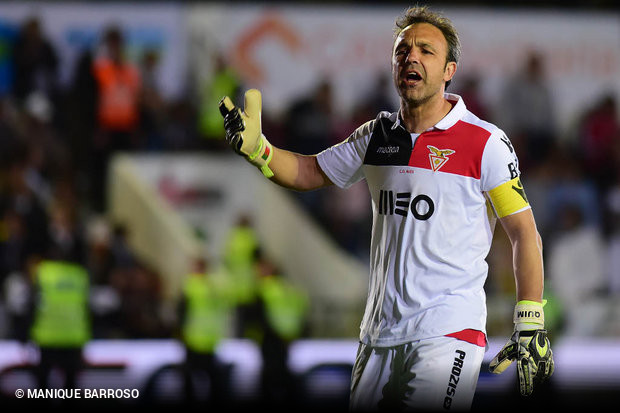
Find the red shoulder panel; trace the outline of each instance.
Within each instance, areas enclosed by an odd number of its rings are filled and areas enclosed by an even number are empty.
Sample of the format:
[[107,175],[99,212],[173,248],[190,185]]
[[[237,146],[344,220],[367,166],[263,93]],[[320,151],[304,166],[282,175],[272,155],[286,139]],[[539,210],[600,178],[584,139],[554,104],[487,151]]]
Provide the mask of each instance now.
[[480,179],[482,155],[487,141],[491,133],[484,128],[459,120],[455,125],[446,130],[435,130],[422,133],[415,143],[408,165],[414,167],[430,169],[436,172],[450,173]]

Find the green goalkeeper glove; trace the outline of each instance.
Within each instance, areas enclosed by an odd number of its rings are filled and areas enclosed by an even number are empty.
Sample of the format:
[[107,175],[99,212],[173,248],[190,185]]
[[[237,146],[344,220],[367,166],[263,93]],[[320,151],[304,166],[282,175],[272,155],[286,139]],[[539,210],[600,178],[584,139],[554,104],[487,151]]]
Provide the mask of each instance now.
[[517,303],[514,313],[515,330],[511,338],[490,363],[490,372],[500,374],[516,359],[520,390],[521,395],[528,396],[533,392],[534,384],[546,380],[553,374],[554,368],[553,355],[544,325],[544,319],[543,304],[537,302],[524,300]]
[[260,90],[250,89],[245,93],[244,112],[234,105],[228,96],[223,97],[219,104],[219,108],[220,112],[224,118],[224,126],[226,133],[226,139],[230,146],[239,154],[243,156],[251,163],[259,168],[264,175],[268,178],[272,177],[273,173],[269,167],[269,163],[273,155],[273,147],[267,140],[261,131],[261,116],[262,102]]

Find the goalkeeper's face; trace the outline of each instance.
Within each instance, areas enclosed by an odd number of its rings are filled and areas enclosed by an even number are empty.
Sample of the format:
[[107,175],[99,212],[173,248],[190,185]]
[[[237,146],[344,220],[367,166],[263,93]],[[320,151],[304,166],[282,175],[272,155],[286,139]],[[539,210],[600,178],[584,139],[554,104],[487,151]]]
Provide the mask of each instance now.
[[394,43],[392,57],[392,73],[395,86],[401,98],[410,106],[419,106],[438,94],[442,96],[445,89],[445,82],[451,79],[456,70],[456,62],[447,62],[447,55],[448,45],[443,33],[436,27],[427,23],[418,23],[409,26],[400,32]]

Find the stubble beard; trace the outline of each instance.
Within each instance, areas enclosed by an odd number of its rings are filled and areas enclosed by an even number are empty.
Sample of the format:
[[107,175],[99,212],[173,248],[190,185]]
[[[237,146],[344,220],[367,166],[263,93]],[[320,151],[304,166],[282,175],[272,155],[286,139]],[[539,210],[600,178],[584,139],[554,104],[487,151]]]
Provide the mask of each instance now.
[[399,90],[401,99],[403,103],[406,107],[413,108],[420,107],[426,104],[440,93],[440,87],[435,90],[428,90],[427,86],[423,92],[424,93],[419,94],[414,91],[409,89],[405,87],[405,88]]
[[401,94],[401,98],[406,105],[407,106],[413,108],[422,106],[428,102],[434,95],[430,93],[420,96],[412,96],[406,92]]

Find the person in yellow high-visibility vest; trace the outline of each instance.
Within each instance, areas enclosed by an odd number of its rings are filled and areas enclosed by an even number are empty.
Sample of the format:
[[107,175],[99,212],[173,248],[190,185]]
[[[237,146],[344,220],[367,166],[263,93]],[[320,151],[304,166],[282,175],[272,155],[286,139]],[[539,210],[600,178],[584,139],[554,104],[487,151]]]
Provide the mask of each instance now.
[[37,298],[35,304],[33,324],[30,331],[30,338],[40,349],[40,360],[37,370],[37,379],[39,388],[47,388],[50,370],[56,365],[65,372],[64,387],[68,389],[76,388],[76,376],[81,367],[83,346],[91,339],[91,324],[89,306],[89,277],[86,269],[78,263],[58,260],[42,260],[35,268],[35,286],[37,293]]
[[236,304],[235,323],[235,337],[247,337],[252,334],[248,329],[248,320],[253,317],[252,303],[256,300],[256,252],[258,248],[259,241],[249,216],[242,214],[231,229],[225,242],[223,256],[223,268],[227,275],[230,292]]
[[224,401],[227,393],[227,379],[224,367],[217,358],[216,349],[222,339],[228,335],[230,316],[233,301],[228,295],[224,285],[218,283],[211,273],[206,259],[200,257],[195,261],[193,270],[186,278],[183,289],[183,295],[181,303],[181,336],[186,349],[186,362],[184,367],[185,393],[186,399],[191,402],[196,401],[193,377],[193,373],[200,370],[205,371],[209,377],[210,385],[208,401],[212,404],[218,405]]
[[225,131],[222,124],[219,108],[217,103],[220,97],[224,95],[237,95],[241,87],[241,82],[240,78],[234,70],[226,62],[222,54],[216,54],[214,57],[214,70],[212,75],[209,80],[200,85],[200,99],[198,125],[199,130],[211,149],[228,147],[225,141]]
[[255,317],[260,326],[260,337],[258,337],[263,360],[263,365],[261,377],[261,389],[262,401],[266,407],[272,406],[283,407],[290,406],[296,399],[296,381],[288,366],[289,347],[292,342],[304,336],[307,332],[307,316],[309,308],[309,300],[306,293],[284,278],[274,264],[259,250],[257,254],[257,266],[258,280],[257,297]]

